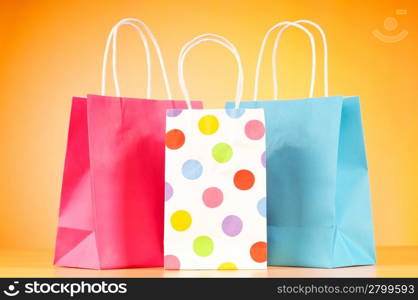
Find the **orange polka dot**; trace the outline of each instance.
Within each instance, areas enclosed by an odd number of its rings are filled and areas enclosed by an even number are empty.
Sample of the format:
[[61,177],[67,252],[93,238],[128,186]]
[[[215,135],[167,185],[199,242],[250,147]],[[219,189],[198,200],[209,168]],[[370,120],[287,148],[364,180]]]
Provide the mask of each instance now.
[[252,172],[248,170],[246,170],[242,169],[244,170],[240,170],[234,174],[234,183],[237,188],[241,190],[247,190],[251,188],[254,184],[255,180],[255,178]]
[[259,263],[265,262],[267,259],[267,243],[265,242],[261,242],[261,241],[253,244],[250,249],[250,254],[253,260]]
[[170,149],[174,149],[172,150],[178,149],[183,146],[185,142],[185,138],[184,134],[181,130],[177,129],[172,129],[166,133],[166,137],[165,140],[166,146]]

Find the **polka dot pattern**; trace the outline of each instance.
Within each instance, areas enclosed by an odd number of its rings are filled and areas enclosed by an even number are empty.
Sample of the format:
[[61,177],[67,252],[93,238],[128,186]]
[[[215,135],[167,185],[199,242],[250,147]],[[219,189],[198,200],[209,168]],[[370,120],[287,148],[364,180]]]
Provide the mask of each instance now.
[[250,253],[251,257],[255,262],[260,263],[266,262],[267,258],[267,243],[265,242],[260,241],[253,244],[250,249]]
[[192,218],[190,214],[186,211],[184,210],[177,210],[171,217],[171,224],[174,230],[179,231],[184,231],[188,229],[191,226],[192,222]]
[[232,215],[225,217],[222,223],[222,230],[227,236],[234,237],[241,233],[243,226],[243,222],[238,216]]
[[212,155],[215,160],[220,163],[224,163],[229,161],[232,157],[233,155],[233,151],[230,145],[229,145],[225,143],[217,143],[212,149]]
[[257,205],[257,209],[259,213],[262,217],[266,217],[266,197],[264,197],[258,201]]
[[165,255],[164,258],[164,268],[170,270],[179,270],[180,268],[180,262],[177,256],[171,255]]
[[194,252],[199,256],[204,257],[211,255],[214,249],[214,245],[213,241],[210,237],[206,236],[199,236],[194,240],[193,245]]
[[183,164],[182,169],[182,173],[184,177],[190,180],[194,180],[198,178],[202,175],[203,169],[202,165],[199,161],[195,160],[188,160]]
[[176,117],[183,111],[180,109],[168,109],[166,115],[169,117]]
[[245,126],[245,133],[248,138],[253,140],[257,140],[261,139],[264,135],[265,131],[264,125],[261,121],[257,120],[250,120]]
[[209,187],[211,188],[207,188],[203,193],[202,198],[205,205],[210,208],[215,208],[222,204],[223,198],[223,194],[221,190],[219,188],[215,187]]
[[262,156],[261,154],[261,163],[264,168],[266,168],[266,152],[263,152]]
[[173,195],[173,189],[171,185],[167,182],[165,182],[165,201],[168,201]]
[[236,270],[238,269],[236,265],[234,263],[230,262],[225,262],[227,263],[222,263],[218,268],[218,270]]
[[227,115],[231,118],[235,118],[233,119],[239,118],[244,114],[245,110],[244,108],[239,108],[237,109],[226,109],[226,111]]
[[166,269],[206,269],[235,270],[239,268],[248,269],[266,269],[266,191],[264,111],[260,109],[239,109],[220,110],[168,110],[166,121],[166,146],[165,191],[164,264]]
[[247,170],[240,170],[234,174],[234,183],[237,188],[241,190],[247,190],[251,189],[254,184],[255,180],[255,176],[254,175],[251,171]]
[[170,149],[174,150],[178,149],[183,146],[185,142],[185,138],[184,134],[181,130],[177,129],[173,129],[173,130],[168,131],[166,135],[166,146]]
[[203,117],[199,120],[199,124],[198,124],[200,132],[203,134],[207,135],[211,135],[217,132],[219,127],[219,122],[217,118],[213,115],[208,115]]

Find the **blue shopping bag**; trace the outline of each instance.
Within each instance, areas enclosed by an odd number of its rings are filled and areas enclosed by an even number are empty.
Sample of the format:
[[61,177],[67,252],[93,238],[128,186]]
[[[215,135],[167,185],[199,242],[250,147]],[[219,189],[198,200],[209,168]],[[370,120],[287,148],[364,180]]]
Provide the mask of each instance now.
[[[267,148],[266,155],[267,179],[268,265],[332,268],[336,267],[375,264],[374,237],[371,210],[368,172],[361,117],[359,97],[333,96],[329,97],[282,101],[257,101],[241,102],[240,107],[247,108],[265,108]],[[298,21],[293,23],[284,22],[286,26],[295,26],[305,21]],[[234,102],[228,102],[225,107],[234,108]]]

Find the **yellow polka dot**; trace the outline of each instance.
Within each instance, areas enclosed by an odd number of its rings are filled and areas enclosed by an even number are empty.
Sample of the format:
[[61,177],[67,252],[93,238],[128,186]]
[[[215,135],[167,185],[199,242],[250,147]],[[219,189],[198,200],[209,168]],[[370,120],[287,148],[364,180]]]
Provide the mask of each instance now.
[[206,115],[200,119],[198,125],[201,132],[206,135],[211,135],[215,133],[218,130],[219,126],[219,122],[217,118],[213,115]]
[[171,219],[171,224],[174,229],[178,231],[184,231],[188,229],[191,225],[192,221],[192,217],[191,216],[187,211],[183,210],[179,210],[172,214]]
[[228,262],[221,264],[218,268],[218,270],[237,270],[237,269],[236,265],[230,262]]

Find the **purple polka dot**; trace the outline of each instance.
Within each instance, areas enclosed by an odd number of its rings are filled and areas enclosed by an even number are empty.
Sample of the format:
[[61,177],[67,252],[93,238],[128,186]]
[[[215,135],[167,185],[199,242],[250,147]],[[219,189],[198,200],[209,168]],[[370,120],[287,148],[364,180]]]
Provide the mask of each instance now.
[[167,182],[165,182],[165,201],[167,201],[172,197],[173,193],[173,189],[171,185]]
[[229,215],[223,220],[222,225],[223,232],[227,235],[233,237],[238,235],[242,230],[243,224],[240,218],[234,215]]
[[179,115],[182,111],[181,109],[168,109],[166,115],[169,117],[175,117]]
[[266,167],[266,152],[263,152],[262,156],[261,154],[261,162],[264,168]]

